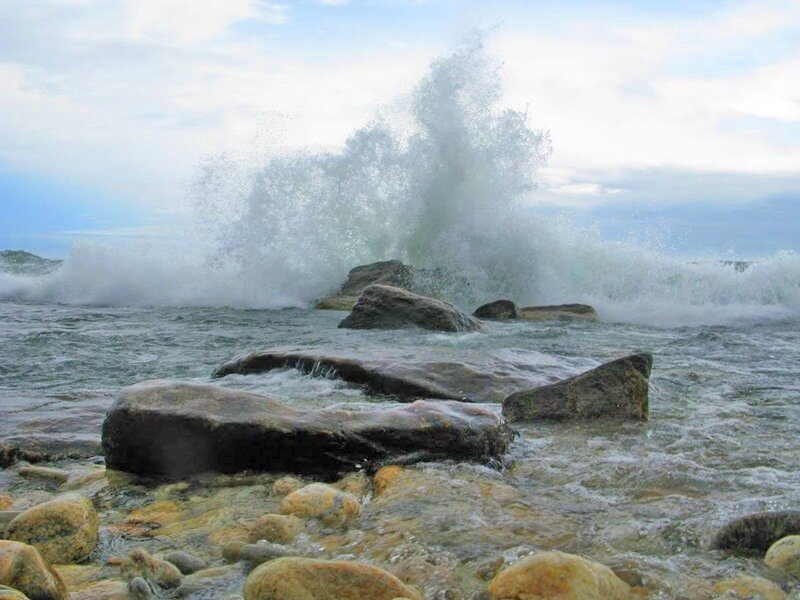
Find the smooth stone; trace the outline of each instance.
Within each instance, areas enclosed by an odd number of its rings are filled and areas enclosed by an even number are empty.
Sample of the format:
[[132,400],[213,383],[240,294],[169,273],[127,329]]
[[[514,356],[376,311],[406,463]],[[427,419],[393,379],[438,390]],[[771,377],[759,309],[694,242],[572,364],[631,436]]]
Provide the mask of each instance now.
[[579,556],[560,552],[542,552],[518,560],[498,574],[488,586],[489,595],[494,600],[586,600],[590,599],[617,600],[627,600],[631,598],[631,587],[616,576],[612,570],[606,566]]
[[519,309],[519,315],[522,319],[529,320],[576,319],[596,320],[597,316],[595,309],[589,305],[581,304],[563,304],[561,305],[554,305],[532,306]]
[[766,566],[779,572],[789,574],[800,579],[800,535],[792,535],[780,539],[769,547],[764,559]]
[[245,544],[238,549],[239,560],[247,561],[252,567],[274,559],[284,557],[292,554],[285,546],[262,541],[254,544]]
[[342,491],[329,485],[320,483],[313,483],[287,495],[283,500],[280,507],[280,513],[289,514],[299,517],[316,518],[328,525],[344,524],[360,515],[361,507],[357,497],[350,493]]
[[11,496],[7,494],[0,494],[0,512],[8,510],[14,503],[14,502]]
[[47,560],[32,546],[19,542],[4,540],[0,540],[0,584],[10,587],[23,593],[31,600],[69,600],[70,596],[66,586],[60,577]]
[[765,551],[773,544],[784,537],[800,534],[800,510],[783,510],[755,513],[738,518],[723,526],[717,533],[712,541],[712,547],[727,550],[754,551]]
[[474,311],[473,316],[480,319],[493,320],[503,320],[516,319],[519,317],[518,310],[515,304],[509,300],[502,299],[484,304],[479,307]]
[[244,588],[244,600],[364,600],[391,600],[401,597],[413,600],[422,600],[422,595],[413,590],[389,573],[377,567],[360,563],[344,561],[334,561],[288,557],[274,560],[260,566],[247,577]]
[[62,469],[37,466],[22,466],[16,471],[20,476],[28,478],[37,478],[46,480],[54,483],[61,484],[65,483],[69,478],[69,471]]
[[292,542],[302,527],[302,521],[297,517],[293,515],[267,514],[260,519],[250,528],[249,535],[250,542],[253,543],[263,540],[284,544]]
[[176,566],[183,575],[188,575],[206,568],[207,566],[206,562],[199,558],[185,551],[174,551],[164,556],[164,560]]
[[417,398],[433,399],[438,398],[480,403],[500,403],[510,394],[552,382],[560,373],[562,378],[572,375],[576,370],[569,368],[559,368],[537,355],[532,357],[530,363],[501,353],[460,351],[454,352],[439,348],[415,348],[408,350],[385,347],[356,350],[347,350],[319,347],[278,347],[237,357],[219,367],[213,375],[218,378],[233,374],[250,374],[266,372],[276,369],[295,368],[307,373],[324,373],[354,384],[364,386],[369,393],[393,395],[401,401]]
[[219,598],[219,587],[229,581],[234,579],[238,580],[241,575],[241,569],[239,565],[227,565],[204,569],[184,577],[179,587],[174,590],[173,595],[177,598],[201,598],[214,599]]
[[370,410],[352,410],[332,408],[305,410],[285,405],[268,396],[209,385],[164,381],[149,381],[123,389],[102,425],[107,468],[150,476],[177,477],[208,470],[230,473],[248,469],[281,472],[293,471],[333,478],[343,473],[387,462],[431,460],[448,458],[486,462],[504,453],[511,434],[500,417],[484,407],[454,402],[417,401],[408,405]]
[[0,600],[30,600],[26,595],[12,588],[0,584]]
[[161,588],[176,588],[180,583],[182,575],[179,569],[174,565],[166,561],[153,557],[145,550],[141,548],[135,548],[126,554],[121,560],[120,571],[124,578],[132,580],[138,577]]
[[466,332],[481,330],[481,323],[448,302],[424,296],[393,286],[375,284],[366,288],[360,296],[351,313],[339,323],[339,328],[360,329],[400,329],[414,327],[435,331]]
[[336,295],[316,300],[315,308],[325,310],[337,310],[350,311],[356,303],[360,295],[366,287],[376,283],[386,284],[408,289],[412,284],[414,277],[414,270],[410,267],[397,260],[389,260],[355,267],[350,271],[346,280]]
[[101,580],[86,584],[72,591],[71,600],[150,600],[152,596],[137,596],[130,592],[129,586],[125,582],[116,580]]
[[14,518],[7,527],[6,536],[10,539],[35,546],[46,560],[55,564],[75,563],[86,559],[97,544],[99,532],[99,518],[90,500],[79,494],[71,493],[60,496],[31,508]]
[[143,577],[133,577],[128,584],[128,590],[132,600],[148,600],[153,597],[153,590],[149,583]]
[[711,587],[716,597],[717,595],[727,598],[738,598],[752,600],[784,600],[788,597],[777,584],[763,578],[741,575],[720,581]]
[[648,413],[649,378],[652,366],[652,355],[648,353],[638,353],[615,360],[588,371],[559,382],[509,395],[503,402],[503,415],[510,421],[568,420],[573,419],[596,419],[647,420]]
[[283,496],[305,486],[307,484],[296,477],[290,476],[285,476],[276,480],[273,484],[272,489],[273,493]]

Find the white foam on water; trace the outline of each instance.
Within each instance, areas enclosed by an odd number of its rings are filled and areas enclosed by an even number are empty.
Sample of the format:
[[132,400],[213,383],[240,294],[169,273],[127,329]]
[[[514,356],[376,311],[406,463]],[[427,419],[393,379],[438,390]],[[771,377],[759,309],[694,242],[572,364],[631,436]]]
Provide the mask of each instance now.
[[733,266],[714,263],[697,264],[671,257],[645,245],[604,241],[595,228],[578,226],[560,218],[535,216],[526,203],[550,149],[547,135],[530,127],[527,113],[501,107],[499,63],[485,51],[480,36],[466,39],[450,54],[435,61],[406,99],[402,119],[380,116],[354,132],[338,152],[287,152],[264,158],[260,164],[240,166],[221,159],[208,162],[195,189],[198,222],[176,231],[173,241],[114,247],[84,244],[74,247],[62,268],[41,278],[0,274],[0,299],[77,304],[133,306],[222,306],[264,308],[307,305],[317,297],[335,291],[352,266],[396,257],[414,266],[440,269],[446,296],[467,308],[503,296],[522,304],[584,302],[594,305],[603,319],[666,326],[796,318],[800,315],[800,256],[787,253],[765,258],[739,273]]

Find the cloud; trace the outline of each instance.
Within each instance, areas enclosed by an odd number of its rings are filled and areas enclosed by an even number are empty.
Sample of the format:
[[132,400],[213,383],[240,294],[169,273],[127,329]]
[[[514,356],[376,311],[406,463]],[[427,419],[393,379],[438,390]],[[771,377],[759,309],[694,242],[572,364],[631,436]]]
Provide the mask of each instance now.
[[[295,22],[291,4],[264,0],[44,0],[0,5],[0,163],[76,182],[162,207],[178,196],[202,157],[222,146],[238,148],[263,132],[269,147],[334,146],[371,117],[374,110],[410,87],[443,45],[394,27],[391,2],[384,4],[381,20],[368,23],[370,37],[351,24],[355,44],[338,47],[317,35],[327,24],[324,18]],[[533,124],[551,130],[555,151],[546,173],[549,197],[586,202],[606,199],[621,189],[614,175],[655,169],[681,172],[738,173],[765,176],[800,172],[800,62],[797,58],[800,9],[794,1],[743,2],[701,17],[674,15],[620,21],[600,10],[589,19],[574,18],[552,27],[509,17],[489,40],[505,62],[506,102],[521,109],[530,103]],[[435,19],[437,2],[416,7],[421,19]],[[316,0],[326,4],[340,4],[339,17],[353,9],[338,0]],[[492,3],[478,3],[480,14],[491,21]],[[307,2],[302,11],[330,12]],[[294,27],[282,37],[274,33]]]

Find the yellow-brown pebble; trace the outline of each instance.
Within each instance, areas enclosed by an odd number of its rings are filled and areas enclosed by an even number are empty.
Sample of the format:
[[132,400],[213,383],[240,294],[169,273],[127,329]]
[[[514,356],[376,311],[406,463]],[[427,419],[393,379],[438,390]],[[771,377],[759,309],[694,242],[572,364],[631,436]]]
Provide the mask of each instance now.
[[630,600],[632,590],[606,566],[579,556],[558,552],[542,552],[520,559],[502,571],[493,579],[488,588],[489,595],[494,600],[581,600],[591,598],[601,598],[605,600]]
[[765,600],[784,600],[788,597],[777,584],[763,578],[744,575],[740,575],[715,583],[712,589],[715,595],[724,596],[732,599]]
[[373,485],[376,496],[382,494],[390,484],[402,474],[404,470],[402,467],[392,465],[390,466],[384,467],[377,471],[373,477]]
[[302,527],[302,521],[296,516],[289,514],[285,515],[277,514],[267,514],[257,521],[251,528],[249,532],[249,542],[254,543],[260,540],[265,540],[278,543],[288,543],[292,542]]
[[28,596],[27,596],[16,590],[6,586],[0,585],[0,600],[29,600]]
[[166,561],[153,557],[143,549],[137,548],[128,553],[122,560],[121,573],[124,578],[129,580],[137,577],[141,577],[156,584],[162,588],[171,588],[179,586],[182,575],[176,566]]
[[14,502],[12,497],[6,494],[0,494],[0,510],[5,510],[10,509]]
[[274,494],[284,496],[293,492],[305,486],[306,484],[298,478],[290,476],[285,476],[275,481],[272,488]]
[[26,510],[10,522],[6,534],[9,539],[29,544],[35,547],[47,561],[56,564],[79,562],[85,559],[98,543],[99,518],[90,500],[84,496],[77,494],[65,494]]
[[800,578],[800,535],[792,535],[783,538],[774,543],[768,550],[764,559],[766,566],[779,572],[784,573]]
[[306,486],[286,496],[282,502],[280,509],[281,514],[290,514],[300,517],[316,518],[328,525],[343,524],[357,517],[360,513],[360,504],[358,500],[353,494],[339,490],[329,485],[320,483],[315,483]]
[[245,600],[304,600],[310,598],[317,600],[392,600],[396,598],[407,598],[411,600],[422,600],[422,596],[386,571],[370,565],[345,561],[332,561],[287,557],[273,560],[262,565],[250,574],[245,582],[244,593]]
[[45,600],[69,600],[70,595],[65,585],[59,576],[35,548],[29,545],[14,541],[0,540],[0,584],[5,585],[21,592],[31,598]]

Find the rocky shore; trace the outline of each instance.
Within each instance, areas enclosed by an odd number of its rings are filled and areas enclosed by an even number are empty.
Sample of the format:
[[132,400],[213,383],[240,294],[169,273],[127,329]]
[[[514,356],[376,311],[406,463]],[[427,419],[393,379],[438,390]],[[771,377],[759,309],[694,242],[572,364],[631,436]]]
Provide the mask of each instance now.
[[[581,504],[555,506],[544,493],[532,496],[511,483],[528,473],[507,459],[519,431],[532,438],[555,421],[577,427],[598,424],[613,431],[640,427],[648,418],[652,354],[640,351],[565,375],[507,357],[478,361],[442,350],[409,352],[390,348],[361,351],[322,345],[260,349],[219,366],[214,375],[224,385],[231,378],[289,369],[325,375],[360,387],[378,401],[302,409],[278,398],[221,385],[175,380],[149,380],[122,389],[104,419],[101,456],[85,459],[8,446],[4,449],[0,516],[0,600],[107,600],[171,598],[238,600],[520,600],[786,598],[800,572],[800,518],[796,510],[747,514],[709,530],[703,540],[668,540],[672,544],[699,545],[727,569],[668,580],[662,575],[672,566],[640,562],[635,552],[618,556],[591,536]],[[422,275],[396,261],[355,268],[338,295],[323,302],[350,309],[340,328],[392,330],[413,327],[449,335],[482,335],[487,320],[595,319],[593,308],[575,304],[521,308],[506,299],[489,303],[469,315],[450,303],[423,294]],[[620,531],[624,547],[653,543],[638,532]]]

